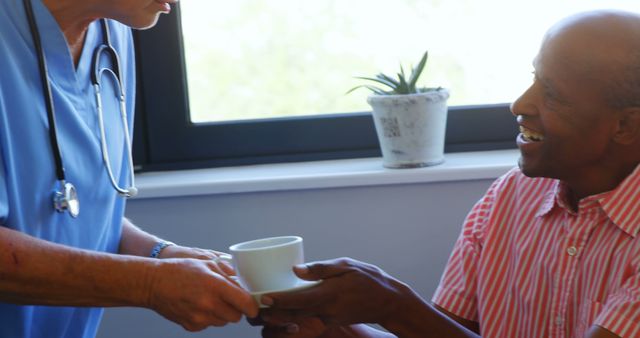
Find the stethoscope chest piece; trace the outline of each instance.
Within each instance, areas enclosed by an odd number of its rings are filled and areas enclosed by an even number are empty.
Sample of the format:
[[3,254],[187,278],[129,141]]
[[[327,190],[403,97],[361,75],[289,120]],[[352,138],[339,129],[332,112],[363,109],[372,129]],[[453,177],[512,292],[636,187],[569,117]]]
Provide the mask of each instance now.
[[62,182],[62,189],[55,192],[54,194],[53,201],[55,210],[62,213],[68,211],[71,216],[75,218],[79,215],[79,201],[76,190],[73,184],[66,182]]

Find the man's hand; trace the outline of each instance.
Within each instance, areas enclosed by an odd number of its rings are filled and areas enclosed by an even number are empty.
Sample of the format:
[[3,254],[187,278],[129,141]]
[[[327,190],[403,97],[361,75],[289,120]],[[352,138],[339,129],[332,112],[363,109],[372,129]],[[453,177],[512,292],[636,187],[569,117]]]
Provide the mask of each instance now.
[[329,329],[320,319],[312,317],[303,317],[297,318],[295,323],[291,321],[292,317],[288,315],[284,317],[276,315],[265,315],[263,309],[256,318],[247,318],[247,322],[253,326],[263,326],[262,333],[262,338],[278,338],[282,337],[299,338],[319,338],[317,337],[327,338],[323,334],[327,332]]
[[262,338],[294,338],[328,338],[326,334],[329,330],[323,322],[319,318],[310,317],[298,318],[295,323],[275,317],[267,317],[265,321],[265,325],[262,330]]
[[249,322],[253,325],[263,325],[262,334],[262,338],[390,338],[395,336],[372,329],[364,327],[363,325],[353,326],[327,327],[320,318],[310,317],[303,317],[297,318],[295,323],[276,317],[266,317],[267,321],[263,321],[259,323],[253,322]]
[[273,318],[269,318],[269,324],[261,323],[265,326],[262,331],[263,338],[397,338],[394,335],[371,328],[363,324],[347,326],[331,327],[327,327],[320,319],[312,317],[298,318],[298,322],[294,323],[280,322],[280,319]]
[[154,310],[166,318],[179,324],[189,331],[199,331],[211,326],[223,326],[230,322],[238,322],[243,314],[250,318],[258,315],[258,307],[252,296],[239,286],[228,275],[220,272],[220,264],[213,260],[193,259],[162,259],[157,262],[156,267],[151,272],[146,306]]
[[414,293],[404,284],[393,278],[380,269],[372,265],[346,258],[334,260],[308,264],[294,269],[295,273],[301,278],[307,280],[324,280],[318,285],[309,289],[288,293],[270,294],[262,297],[262,303],[271,306],[263,312],[265,316],[293,322],[298,321],[300,317],[313,317],[320,318],[326,326],[342,326],[359,323],[379,323],[385,318],[396,311],[396,306],[407,297],[415,297]]

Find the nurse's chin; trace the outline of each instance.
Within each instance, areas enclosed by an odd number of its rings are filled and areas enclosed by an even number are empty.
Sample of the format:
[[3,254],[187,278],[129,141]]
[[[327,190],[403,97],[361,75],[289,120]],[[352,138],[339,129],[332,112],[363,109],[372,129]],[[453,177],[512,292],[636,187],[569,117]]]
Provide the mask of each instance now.
[[134,29],[140,30],[144,30],[152,28],[157,24],[159,17],[163,12],[158,12],[154,14],[141,15],[137,16],[128,18],[123,20],[118,20],[122,23]]

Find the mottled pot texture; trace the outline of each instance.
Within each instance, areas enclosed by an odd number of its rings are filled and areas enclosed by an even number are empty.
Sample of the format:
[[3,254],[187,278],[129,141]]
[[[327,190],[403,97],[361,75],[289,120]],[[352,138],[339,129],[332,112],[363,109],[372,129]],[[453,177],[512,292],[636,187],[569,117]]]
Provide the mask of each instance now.
[[449,96],[449,91],[445,89],[441,89],[423,93],[400,95],[370,95],[367,100],[373,110],[373,117],[383,157],[383,166],[389,168],[412,168],[436,165],[444,162],[444,143],[447,114],[447,100]]

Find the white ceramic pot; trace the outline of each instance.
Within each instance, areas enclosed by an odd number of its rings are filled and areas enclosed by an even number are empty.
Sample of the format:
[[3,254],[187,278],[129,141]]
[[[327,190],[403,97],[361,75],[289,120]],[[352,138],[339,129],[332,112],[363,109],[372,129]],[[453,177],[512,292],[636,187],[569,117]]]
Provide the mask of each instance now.
[[447,114],[447,101],[450,92],[444,88],[436,91],[415,94],[399,95],[370,95],[367,100],[373,110],[373,117],[383,157],[383,166],[389,168],[411,168],[429,166],[439,164],[444,161],[444,143]]

